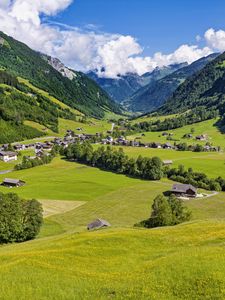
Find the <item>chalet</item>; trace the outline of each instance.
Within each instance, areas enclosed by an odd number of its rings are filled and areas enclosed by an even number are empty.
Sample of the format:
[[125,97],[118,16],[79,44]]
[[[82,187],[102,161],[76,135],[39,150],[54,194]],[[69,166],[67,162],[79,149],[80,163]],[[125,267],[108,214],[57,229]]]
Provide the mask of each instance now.
[[25,183],[25,182],[18,179],[15,179],[5,178],[2,183],[3,186],[10,187],[20,187],[26,184]]
[[89,224],[87,225],[87,229],[90,230],[101,229],[99,228],[109,227],[111,226],[108,222],[102,219],[97,219],[95,220]]
[[163,132],[162,135],[163,136],[168,136],[168,133],[167,132]]
[[164,166],[168,166],[173,164],[173,161],[171,160],[163,160],[163,164]]
[[112,143],[113,141],[113,137],[109,136],[106,138],[109,143]]
[[43,150],[39,149],[37,150],[36,151],[36,157],[39,158],[43,157],[45,154]]
[[169,143],[165,143],[163,146],[164,149],[172,149],[172,145]]
[[27,144],[26,146],[25,144],[25,149],[34,149],[35,148],[35,144]]
[[196,136],[196,140],[203,141],[205,141],[207,138],[207,136],[203,134],[203,135]]
[[25,145],[21,144],[17,144],[12,147],[17,151],[20,151],[25,149]]
[[171,191],[172,193],[173,194],[177,196],[186,197],[196,197],[197,195],[197,189],[193,186],[189,184],[174,184]]
[[18,157],[16,152],[8,151],[1,151],[0,154],[0,160],[5,161],[3,162],[16,161]]
[[152,147],[154,148],[158,148],[158,149],[162,148],[162,145],[159,143],[154,143],[156,142],[152,143]]

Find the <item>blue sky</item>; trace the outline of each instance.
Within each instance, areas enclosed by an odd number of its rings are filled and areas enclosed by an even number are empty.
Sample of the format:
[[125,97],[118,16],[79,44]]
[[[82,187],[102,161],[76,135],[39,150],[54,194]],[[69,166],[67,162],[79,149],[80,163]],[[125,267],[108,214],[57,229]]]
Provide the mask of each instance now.
[[119,33],[125,35],[131,35],[137,38],[139,42],[145,49],[145,54],[151,55],[157,51],[168,52],[174,51],[180,45],[186,43],[193,44],[197,35],[203,35],[207,29],[212,27],[216,30],[225,28],[225,1],[221,0],[158,0],[159,1],[151,0],[76,0],[71,6],[54,18],[55,20],[69,25],[82,27],[88,24],[92,24],[97,26],[99,30],[112,33]]
[[101,77],[117,78],[118,74],[123,75],[129,72],[136,73],[140,75],[151,71],[155,68],[175,63],[186,62],[191,63],[196,60],[211,53],[225,51],[225,0],[142,0],[0,0],[0,29],[9,35],[25,43],[32,48],[57,58],[71,68],[85,72],[95,69]]

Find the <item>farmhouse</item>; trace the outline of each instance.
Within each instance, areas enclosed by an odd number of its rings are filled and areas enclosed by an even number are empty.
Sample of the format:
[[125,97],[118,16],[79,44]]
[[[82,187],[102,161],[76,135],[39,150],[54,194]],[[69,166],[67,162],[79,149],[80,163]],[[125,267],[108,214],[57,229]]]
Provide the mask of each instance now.
[[193,186],[189,184],[174,184],[172,188],[171,192],[177,196],[190,197],[196,197],[197,195],[197,189]]
[[17,154],[16,152],[6,151],[1,151],[0,154],[0,160],[4,161],[5,162],[13,161],[17,160]]
[[25,149],[25,145],[21,144],[17,144],[12,147],[17,151],[24,150]]
[[172,145],[169,143],[165,143],[163,146],[164,149],[172,149]]
[[3,186],[10,187],[19,187],[25,185],[25,182],[18,179],[15,179],[5,178],[2,183]]
[[96,220],[87,225],[87,229],[90,230],[99,229],[105,227],[110,227],[111,225],[106,221],[102,219],[96,219]]
[[205,134],[197,136],[196,135],[196,140],[203,141],[205,141],[207,139],[207,135],[203,135]]

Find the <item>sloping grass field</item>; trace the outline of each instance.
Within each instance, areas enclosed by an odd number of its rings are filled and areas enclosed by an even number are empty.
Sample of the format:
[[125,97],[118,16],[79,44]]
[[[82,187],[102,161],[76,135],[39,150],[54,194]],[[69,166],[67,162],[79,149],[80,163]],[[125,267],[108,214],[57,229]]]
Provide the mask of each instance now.
[[172,167],[176,167],[180,165],[184,165],[186,169],[190,167],[195,171],[202,172],[206,174],[211,178],[215,178],[219,176],[225,177],[225,152],[202,152],[180,151],[160,149],[147,148],[137,147],[139,148],[131,147],[123,147],[125,154],[126,152],[129,156],[137,158],[140,154],[144,157],[152,157],[157,156],[164,160],[172,160],[173,162]]
[[[0,176],[0,182],[6,177],[17,178],[25,181],[26,185],[20,188],[10,189],[0,186],[0,192],[15,192],[25,199],[36,198],[42,202],[45,212],[44,224],[37,240],[19,244],[0,246],[0,273],[1,287],[0,300],[25,300],[29,299],[40,300],[54,299],[58,300],[103,299],[140,299],[173,300],[212,299],[221,300],[225,299],[225,192],[207,198],[195,199],[184,202],[192,211],[192,221],[178,226],[152,229],[134,228],[134,224],[149,217],[153,200],[155,196],[169,190],[174,183],[166,179],[154,182],[132,178],[67,161],[57,157],[49,164]],[[144,156],[158,156],[162,159],[173,159],[173,166],[183,165],[205,173],[210,177],[225,176],[225,153],[197,153],[145,148],[124,147],[124,151],[131,157]],[[96,218],[103,218],[111,224],[111,228],[87,233],[86,225]],[[66,130],[67,126],[81,127],[80,124],[60,120],[62,131]],[[98,126],[106,130],[110,124],[106,121],[95,124],[96,128],[88,132],[95,133]],[[0,169],[4,170],[9,165],[1,162]],[[224,137],[218,132],[218,141]],[[209,135],[214,137],[214,127]]]
[[152,230],[130,229],[113,229],[87,233],[75,233],[58,235],[54,237],[44,238],[22,244],[6,246],[0,249],[0,276],[2,289],[0,298],[5,300],[48,299],[72,300],[79,299],[158,299],[162,300],[185,299],[225,299],[225,271],[224,267],[225,261],[224,247],[225,241],[225,222],[195,222],[190,224]]
[[[221,146],[224,150],[225,146],[225,135],[220,132],[216,125],[218,119],[211,119],[213,120],[209,120],[194,124],[185,126],[181,128],[176,129],[167,131],[159,132],[144,132],[144,136],[142,136],[142,133],[129,136],[129,139],[133,139],[137,137],[139,137],[141,141],[146,142],[153,142],[164,143],[169,142],[173,145],[174,141],[169,141],[167,140],[167,136],[162,136],[163,132],[173,133],[172,137],[177,143],[181,142],[185,142],[188,144],[195,144],[199,143],[205,145],[206,141],[197,141],[195,138],[196,136],[204,134],[208,135],[208,139],[207,142],[211,143],[215,146]],[[183,138],[184,135],[190,133],[192,128],[194,128],[193,138],[187,139],[188,138]]]

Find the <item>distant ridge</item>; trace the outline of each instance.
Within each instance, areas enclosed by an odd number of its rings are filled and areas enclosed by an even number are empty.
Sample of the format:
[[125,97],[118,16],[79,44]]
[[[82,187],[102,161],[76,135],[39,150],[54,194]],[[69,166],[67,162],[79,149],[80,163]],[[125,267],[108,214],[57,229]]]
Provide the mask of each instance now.
[[165,103],[165,102],[173,93],[179,85],[183,83],[186,79],[205,67],[205,65],[217,57],[219,54],[215,53],[205,57],[204,57],[196,61],[189,65],[187,65],[164,77],[153,81],[143,88],[141,88],[130,97],[123,102],[127,109],[136,112],[140,112],[144,113],[146,112],[150,112],[156,109]]

